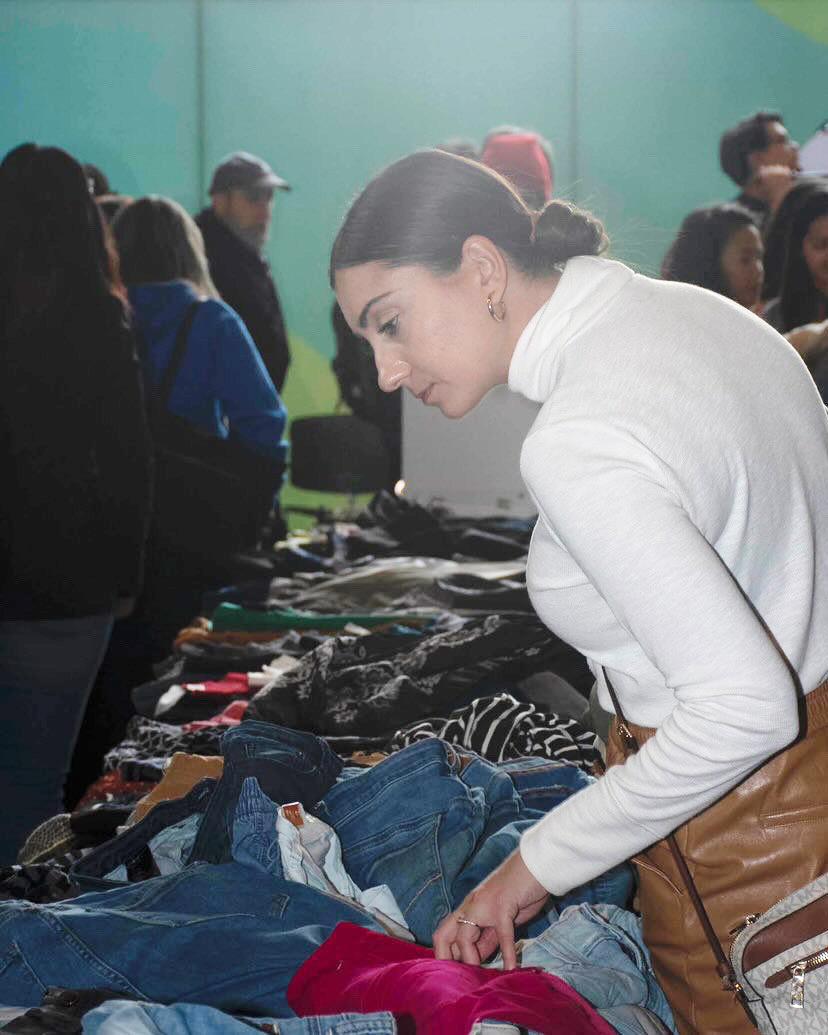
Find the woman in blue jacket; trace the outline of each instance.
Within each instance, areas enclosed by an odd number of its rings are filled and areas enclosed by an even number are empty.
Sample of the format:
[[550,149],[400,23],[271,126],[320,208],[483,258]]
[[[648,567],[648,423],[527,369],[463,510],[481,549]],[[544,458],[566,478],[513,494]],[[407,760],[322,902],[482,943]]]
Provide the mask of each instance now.
[[142,342],[145,375],[149,383],[157,387],[170,360],[177,334],[188,310],[200,297],[204,302],[197,308],[188,337],[187,351],[168,403],[172,412],[220,438],[231,434],[243,445],[275,460],[284,460],[286,446],[282,439],[286,418],[285,409],[244,324],[234,310],[220,300],[210,278],[201,235],[193,220],[176,201],[160,197],[145,197],[128,206],[115,220],[114,231],[120,254],[122,276],[128,288],[137,334]]

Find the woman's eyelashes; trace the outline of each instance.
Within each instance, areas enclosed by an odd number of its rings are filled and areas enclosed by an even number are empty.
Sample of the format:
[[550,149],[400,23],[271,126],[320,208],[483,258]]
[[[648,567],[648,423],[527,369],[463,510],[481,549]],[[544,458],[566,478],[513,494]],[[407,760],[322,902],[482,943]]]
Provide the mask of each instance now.
[[396,336],[398,327],[398,316],[394,316],[394,317],[380,325],[378,329],[380,335],[392,338]]

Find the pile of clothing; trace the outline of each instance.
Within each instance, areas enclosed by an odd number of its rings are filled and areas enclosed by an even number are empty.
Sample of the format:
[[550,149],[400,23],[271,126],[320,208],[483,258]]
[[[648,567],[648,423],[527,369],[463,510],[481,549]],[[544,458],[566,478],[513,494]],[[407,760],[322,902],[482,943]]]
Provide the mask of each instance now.
[[[498,957],[481,968],[435,960],[430,939],[442,919],[518,846],[522,831],[590,783],[598,754],[586,718],[589,676],[580,660],[533,616],[524,586],[527,525],[494,521],[478,528],[380,499],[362,527],[330,529],[327,540],[282,548],[278,567],[212,598],[208,615],[181,632],[155,679],[132,693],[137,712],[123,741],[107,753],[104,773],[72,813],[52,819],[32,834],[16,866],[0,872],[0,1005],[0,1030],[24,1032],[168,1033],[233,1032],[436,1035],[543,1033],[649,1035],[675,1031],[670,1010],[653,972],[632,904],[633,871],[622,865],[550,904],[519,933],[520,969],[506,973]],[[412,541],[430,543],[430,556],[405,555]]]

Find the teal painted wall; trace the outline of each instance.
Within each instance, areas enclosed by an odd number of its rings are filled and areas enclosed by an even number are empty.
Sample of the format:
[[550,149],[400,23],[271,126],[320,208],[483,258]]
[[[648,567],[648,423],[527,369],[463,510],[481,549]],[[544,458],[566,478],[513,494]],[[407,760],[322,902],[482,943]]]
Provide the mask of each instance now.
[[718,169],[717,144],[721,129],[758,107],[781,107],[793,134],[805,138],[828,116],[828,4],[823,0],[0,0],[0,152],[25,139],[58,144],[105,169],[118,190],[172,195],[194,212],[202,203],[212,165],[230,149],[245,148],[264,155],[295,187],[277,200],[270,255],[284,301],[295,356],[284,397],[292,414],[330,411],[336,399],[328,362],[333,350],[326,271],[328,247],[349,200],[375,170],[407,151],[458,135],[480,139],[494,123],[515,122],[535,127],[556,145],[556,191],[593,208],[607,223],[616,256],[653,273],[683,215],[695,205],[731,196],[735,190]]

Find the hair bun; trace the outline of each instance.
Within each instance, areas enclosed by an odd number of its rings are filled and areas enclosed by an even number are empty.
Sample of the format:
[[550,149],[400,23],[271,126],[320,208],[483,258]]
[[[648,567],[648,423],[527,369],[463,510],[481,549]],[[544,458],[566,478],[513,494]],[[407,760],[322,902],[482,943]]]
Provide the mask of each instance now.
[[602,221],[570,202],[555,199],[548,202],[538,214],[535,226],[535,246],[542,266],[551,266],[580,255],[597,256],[607,249],[609,242]]

